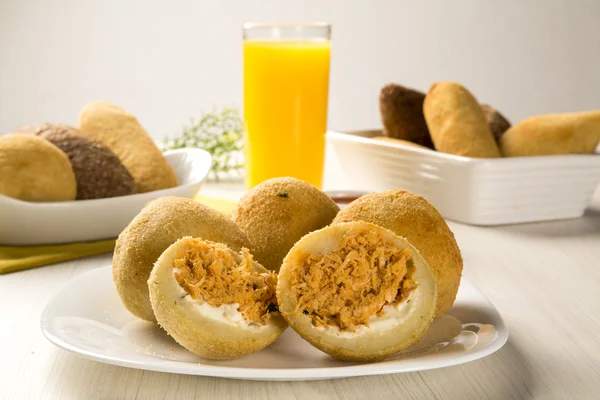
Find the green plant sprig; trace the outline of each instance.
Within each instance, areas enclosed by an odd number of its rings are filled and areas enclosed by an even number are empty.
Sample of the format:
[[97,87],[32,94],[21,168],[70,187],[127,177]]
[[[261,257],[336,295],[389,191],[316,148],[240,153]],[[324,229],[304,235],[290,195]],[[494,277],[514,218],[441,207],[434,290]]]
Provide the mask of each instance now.
[[211,154],[213,161],[211,172],[215,180],[219,180],[220,175],[235,172],[240,173],[243,167],[243,140],[243,122],[237,109],[225,107],[220,112],[204,113],[197,122],[192,119],[189,126],[184,126],[181,132],[174,136],[165,138],[162,147],[162,151],[184,148],[201,148]]

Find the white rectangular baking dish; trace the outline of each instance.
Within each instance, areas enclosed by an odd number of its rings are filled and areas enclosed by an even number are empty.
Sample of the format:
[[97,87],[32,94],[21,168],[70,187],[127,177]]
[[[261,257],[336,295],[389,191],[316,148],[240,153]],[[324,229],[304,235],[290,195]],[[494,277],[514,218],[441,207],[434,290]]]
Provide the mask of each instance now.
[[600,154],[484,159],[469,158],[388,142],[370,139],[382,135],[382,131],[357,131],[347,133],[327,132],[328,151],[338,160],[340,173],[347,182],[351,182],[353,190],[378,191],[390,189],[403,189],[425,197],[448,219],[474,225],[497,225],[574,218],[582,216],[600,180]]

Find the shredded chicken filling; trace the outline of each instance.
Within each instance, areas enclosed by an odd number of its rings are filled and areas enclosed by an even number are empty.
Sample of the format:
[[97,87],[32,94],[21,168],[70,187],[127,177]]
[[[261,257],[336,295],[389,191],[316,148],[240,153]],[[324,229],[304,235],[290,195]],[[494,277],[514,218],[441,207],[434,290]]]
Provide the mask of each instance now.
[[353,331],[360,326],[369,326],[369,318],[375,315],[380,316],[385,315],[384,305],[396,305],[405,300],[416,285],[412,278],[414,266],[409,249],[400,250],[391,240],[386,239],[378,232],[372,231],[346,234],[337,246],[326,254],[305,253],[300,256],[298,263],[292,274],[291,289],[298,298],[296,312],[301,312],[311,317],[314,326],[337,326],[342,330]]
[[218,307],[224,304],[236,304],[245,321],[251,324],[265,324],[269,317],[269,313],[277,311],[276,290],[277,276],[275,272],[261,273],[255,270],[252,264],[252,256],[246,248],[242,249],[242,261],[238,262],[235,257],[224,244],[205,241],[197,241],[193,246],[189,247],[177,258],[173,261],[174,275],[179,285],[194,299],[202,299],[207,303],[213,306]]

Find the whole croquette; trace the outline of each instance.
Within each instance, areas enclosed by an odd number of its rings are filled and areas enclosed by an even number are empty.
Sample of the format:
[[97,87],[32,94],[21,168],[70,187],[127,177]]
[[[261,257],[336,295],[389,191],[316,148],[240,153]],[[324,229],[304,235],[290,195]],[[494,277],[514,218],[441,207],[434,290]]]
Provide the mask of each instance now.
[[33,135],[16,133],[0,136],[0,194],[26,201],[67,201],[74,200],[76,195],[76,183],[75,176],[67,155],[57,147],[42,138]]
[[252,189],[242,197],[231,217],[246,234],[250,242],[250,248],[257,261],[267,269],[278,271],[285,256],[292,247],[301,237],[330,223],[340,209],[331,198],[315,187],[307,183],[293,178],[274,178],[263,182]]
[[437,300],[436,317],[447,311],[453,304],[459,287],[463,266],[462,256],[453,234],[439,212],[424,198],[402,190],[390,190],[382,192],[368,194],[357,199],[340,211],[334,220],[333,224],[352,221],[363,221],[370,222],[388,229],[400,236],[405,238],[418,249],[434,272],[437,283]]
[[63,151],[68,157],[74,172],[77,183],[77,200],[106,198],[127,195],[135,193],[135,183],[129,172],[114,153],[110,149],[99,142],[86,138],[84,134],[77,129],[66,125],[58,124],[44,124],[36,129],[36,134],[49,141]]
[[391,83],[382,88],[379,96],[380,112],[385,135],[391,138],[399,139],[409,141],[433,149],[433,145],[423,113],[423,103],[425,98],[425,94],[419,91],[401,86],[397,84]]
[[482,110],[483,110],[492,134],[497,142],[499,141],[504,132],[510,128],[511,124],[506,117],[505,117],[497,110],[489,105],[485,104],[481,104]]
[[138,192],[143,193],[178,186],[177,178],[173,169],[151,138],[133,115],[129,114],[117,106],[103,102],[94,102],[84,107],[79,116],[79,129],[87,133],[95,140],[99,141],[112,150],[121,161],[134,178]]
[[431,86],[423,104],[423,111],[436,151],[467,157],[484,158],[495,158],[500,157],[500,152],[493,136],[482,108],[475,98],[465,87],[455,82],[439,82]]
[[219,212],[187,198],[171,197],[162,197],[148,203],[121,233],[117,240],[112,264],[113,278],[118,292],[124,305],[132,314],[149,321],[156,321],[150,302],[147,282],[154,264],[166,248],[182,237],[191,236],[225,244],[238,253],[242,247],[249,247],[248,238],[232,220]]
[[600,141],[600,111],[554,114],[531,117],[513,126],[505,132],[500,142],[501,149],[504,156],[510,157],[570,154],[593,154]]

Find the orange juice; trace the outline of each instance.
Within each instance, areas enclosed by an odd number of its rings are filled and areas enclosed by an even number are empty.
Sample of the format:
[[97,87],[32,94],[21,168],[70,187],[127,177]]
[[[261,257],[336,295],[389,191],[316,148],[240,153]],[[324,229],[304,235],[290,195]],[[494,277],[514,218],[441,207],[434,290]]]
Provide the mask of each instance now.
[[330,41],[278,41],[245,40],[244,45],[244,114],[245,136],[245,165],[246,187],[252,187],[267,179],[280,176],[291,176],[321,187],[323,172],[327,113],[330,49]]

